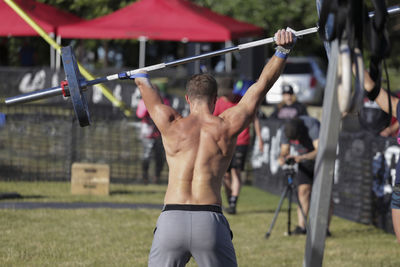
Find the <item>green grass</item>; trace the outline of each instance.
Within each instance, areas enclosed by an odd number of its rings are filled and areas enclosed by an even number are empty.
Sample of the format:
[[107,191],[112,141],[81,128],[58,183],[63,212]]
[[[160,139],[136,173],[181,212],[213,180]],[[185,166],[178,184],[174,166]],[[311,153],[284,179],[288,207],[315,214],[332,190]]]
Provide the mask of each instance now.
[[[0,213],[0,266],[146,266],[148,253],[151,245],[153,229],[160,211],[152,209],[92,209],[58,210],[52,209],[18,210],[2,209]],[[230,223],[234,236],[233,240],[237,255],[239,266],[302,266],[305,242],[305,236],[285,236],[287,217],[287,203],[284,204],[270,238],[266,240],[264,236],[267,231],[278,203],[279,197],[264,192],[256,188],[247,186],[243,188],[239,203],[237,215],[226,215]],[[326,240],[324,266],[400,266],[399,252],[400,248],[393,236],[371,226],[354,223],[334,216],[330,227],[334,236]],[[97,202],[150,203],[161,204],[166,187],[162,185],[111,185],[111,196],[71,196],[69,183],[54,183],[0,182],[0,192],[18,192],[25,198],[18,201],[52,202]],[[197,266],[192,260],[187,266]]]
[[0,192],[16,192],[24,197],[21,199],[15,199],[12,201],[31,202],[104,202],[127,203],[141,203],[162,204],[164,195],[166,190],[166,186],[157,186],[151,185],[147,186],[143,185],[135,185],[113,184],[110,185],[110,196],[82,195],[71,195],[71,184],[66,182],[0,182]]

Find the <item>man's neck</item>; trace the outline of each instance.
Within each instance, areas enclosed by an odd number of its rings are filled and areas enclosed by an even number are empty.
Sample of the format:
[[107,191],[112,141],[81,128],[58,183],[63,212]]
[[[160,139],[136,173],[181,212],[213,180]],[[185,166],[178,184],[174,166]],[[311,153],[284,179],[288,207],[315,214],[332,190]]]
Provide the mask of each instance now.
[[190,114],[196,115],[203,114],[211,114],[211,112],[210,108],[208,104],[204,102],[195,102],[190,105]]

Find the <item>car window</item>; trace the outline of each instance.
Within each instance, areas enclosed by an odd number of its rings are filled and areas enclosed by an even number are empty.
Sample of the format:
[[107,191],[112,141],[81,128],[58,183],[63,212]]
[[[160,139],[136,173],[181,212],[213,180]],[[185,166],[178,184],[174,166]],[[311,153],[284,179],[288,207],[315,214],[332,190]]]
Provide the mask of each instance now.
[[283,72],[285,74],[309,74],[313,72],[309,63],[287,63]]

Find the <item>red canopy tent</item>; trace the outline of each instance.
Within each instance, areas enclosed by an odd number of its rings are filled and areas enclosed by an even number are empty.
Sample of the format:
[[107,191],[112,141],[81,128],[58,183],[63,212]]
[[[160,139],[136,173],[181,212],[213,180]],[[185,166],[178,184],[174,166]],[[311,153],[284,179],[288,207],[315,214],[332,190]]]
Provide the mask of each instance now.
[[[58,9],[48,5],[31,0],[13,0],[18,5],[36,22],[48,33],[56,33],[58,27],[70,23],[76,23],[84,20],[70,13]],[[10,7],[2,0],[0,3],[0,15],[1,19],[0,28],[0,36],[38,36],[37,32],[30,26]]]
[[[263,34],[263,29],[254,25],[236,20],[224,15],[218,14],[206,8],[198,6],[187,0],[140,0],[110,14],[92,20],[59,27],[58,34],[65,38],[106,39],[137,39],[141,40],[139,61],[139,67],[144,67],[145,39],[158,40],[193,42],[221,42],[228,41],[242,37],[258,36]],[[226,55],[226,69],[230,70],[230,55]]]
[[238,21],[226,16],[215,13],[206,8],[198,6],[186,0],[141,0],[108,15],[88,21],[59,27],[59,34],[64,38],[110,39],[133,39],[141,37],[154,40],[184,41],[199,42],[221,42],[236,39],[240,37],[257,36],[261,35],[263,31],[262,28],[243,22]]

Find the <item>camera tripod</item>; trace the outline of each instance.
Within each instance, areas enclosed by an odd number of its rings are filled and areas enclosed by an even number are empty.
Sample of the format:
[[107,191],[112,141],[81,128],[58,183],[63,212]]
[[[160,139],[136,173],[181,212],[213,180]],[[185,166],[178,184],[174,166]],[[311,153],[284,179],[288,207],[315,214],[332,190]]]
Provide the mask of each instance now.
[[268,239],[274,226],[282,206],[284,200],[287,195],[288,199],[288,218],[287,225],[288,229],[287,231],[288,235],[291,235],[291,211],[292,197],[293,191],[295,196],[306,225],[307,232],[309,232],[307,228],[307,219],[300,202],[298,198],[296,187],[293,182],[293,178],[295,174],[295,169],[293,164],[285,164],[283,167],[284,172],[287,177],[287,184],[281,195],[281,197],[277,208],[270,226],[265,236]]

